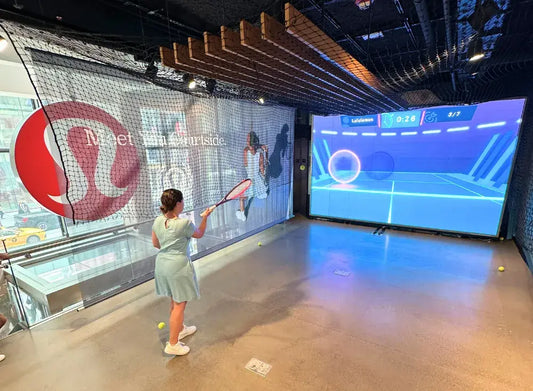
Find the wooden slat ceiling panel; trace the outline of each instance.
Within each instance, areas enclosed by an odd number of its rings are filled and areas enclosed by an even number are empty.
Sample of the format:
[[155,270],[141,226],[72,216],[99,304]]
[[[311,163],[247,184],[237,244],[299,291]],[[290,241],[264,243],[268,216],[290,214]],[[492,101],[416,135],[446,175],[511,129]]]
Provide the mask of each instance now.
[[329,84],[320,78],[321,73],[315,70],[313,67],[296,57],[286,55],[283,50],[269,42],[261,38],[261,31],[243,19],[240,24],[240,28],[241,44],[273,58],[277,58],[288,66],[293,67],[293,73],[302,72],[312,78],[313,84],[322,89],[324,93],[330,94],[339,100],[344,102],[349,105],[353,105],[353,100],[345,95],[343,90]]
[[[398,109],[402,107],[385,95],[386,90],[377,78],[291,5],[287,3],[285,7],[285,26],[265,13],[261,13],[261,28],[255,27],[242,19],[238,33],[221,26],[221,37],[204,32],[203,40],[188,38],[188,46],[174,43],[174,50],[162,47],[160,51],[162,64],[181,71],[252,89],[257,92],[265,93],[282,103],[308,108],[314,111],[328,113],[363,114]],[[322,57],[327,56],[332,62]]]
[[244,74],[249,74],[256,75],[258,81],[274,85],[282,91],[296,92],[304,97],[322,100],[326,103],[328,102],[322,99],[319,94],[315,94],[311,91],[302,87],[291,77],[278,71],[274,68],[270,68],[256,61],[253,61],[246,57],[243,57],[222,49],[222,39],[217,36],[206,32],[204,35],[205,52],[207,56],[211,56],[226,62],[229,66],[233,66],[240,72]]
[[[162,63],[163,65],[177,70],[186,72],[194,74],[198,72],[198,69],[194,66],[187,65],[182,63],[176,63],[175,57],[174,50],[164,47],[160,47],[160,52]],[[215,72],[206,71],[201,75],[211,78],[215,79],[222,75],[220,75]],[[223,81],[237,86],[239,86],[228,79]]]
[[222,49],[226,52],[229,52],[238,56],[249,59],[257,63],[261,64],[270,69],[276,70],[283,75],[279,79],[292,84],[295,83],[308,91],[334,105],[340,105],[339,110],[343,107],[344,103],[338,99],[327,94],[324,94],[324,90],[314,84],[314,79],[303,73],[299,72],[295,72],[295,69],[287,65],[276,58],[267,55],[262,52],[256,51],[240,44],[240,34],[231,30],[225,26],[221,26],[221,32]]
[[[206,55],[203,41],[197,40],[190,37],[188,39],[188,48],[189,58],[194,62],[201,64],[200,66],[204,69],[209,69],[216,70],[216,72],[234,80],[238,80],[255,89],[261,89],[266,92],[271,93],[277,93],[277,86],[267,83],[263,84],[258,81],[256,76],[240,72],[232,67],[228,67],[227,63],[216,58]],[[298,95],[288,92],[284,95],[291,99],[298,98]]]
[[[205,32],[202,50],[203,58],[208,58],[218,62],[225,69],[231,72],[235,72],[239,75],[250,78],[255,84],[264,85],[275,90],[279,91],[295,100],[307,101],[311,101],[310,97],[306,94],[299,94],[274,78],[267,74],[261,73],[253,67],[253,64],[246,64],[249,66],[243,66],[240,62],[241,60],[237,55],[236,58],[227,58],[232,54],[223,52],[220,38],[209,33]],[[189,49],[191,52],[191,43],[189,40]],[[191,59],[196,56],[191,53]],[[213,52],[218,53],[218,55],[214,55]],[[201,50],[197,47],[196,51]],[[193,43],[194,47],[197,44]]]
[[367,84],[383,92],[388,92],[376,76],[349,54],[345,50],[294,7],[289,3],[285,3],[285,26],[288,32],[292,34],[302,42],[317,51],[325,55],[332,60],[341,65],[348,71]]
[[[263,91],[259,88],[254,84],[246,85],[249,83],[243,83],[239,80],[228,77],[211,69],[203,68],[198,68],[188,57],[188,47],[184,46],[185,45],[174,44],[175,49],[174,50],[164,47],[160,47],[160,53],[163,65],[184,72],[201,75],[212,79],[216,79],[235,86],[243,85],[248,87],[253,88],[257,91]],[[309,108],[313,107],[304,102],[300,102],[292,100],[285,99],[285,102],[290,104],[299,103],[304,107]]]
[[362,83],[338,67],[323,59],[319,54],[297,39],[286,32],[284,26],[266,13],[261,13],[261,29],[262,37],[275,45],[289,54],[299,58],[302,62],[313,65],[313,74],[329,83],[335,86],[340,90],[363,103],[371,105],[378,110],[385,108],[394,109],[384,103],[378,98],[366,91],[367,87],[362,85]]
[[211,78],[237,85],[240,85],[260,91],[264,93],[270,93],[274,91],[263,86],[258,87],[256,83],[252,83],[237,76],[233,77],[219,71],[218,68],[196,61],[192,60],[189,55],[189,47],[180,44],[174,43],[174,47],[175,65],[179,68],[184,69],[188,72],[192,72],[198,74]]

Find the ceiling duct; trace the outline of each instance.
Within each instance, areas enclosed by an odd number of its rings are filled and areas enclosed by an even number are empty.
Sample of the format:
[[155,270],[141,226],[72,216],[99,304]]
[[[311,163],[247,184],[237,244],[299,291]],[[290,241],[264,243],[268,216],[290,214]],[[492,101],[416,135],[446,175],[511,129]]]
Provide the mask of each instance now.
[[426,43],[426,47],[429,51],[433,52],[435,47],[434,42],[433,29],[432,31],[431,21],[429,17],[429,12],[427,6],[426,0],[414,0],[414,3],[420,24],[424,37]]
[[483,31],[485,24],[493,17],[502,12],[493,0],[485,0],[483,3],[481,0],[477,0],[474,12],[468,17],[468,21],[471,26],[475,31],[479,32]]

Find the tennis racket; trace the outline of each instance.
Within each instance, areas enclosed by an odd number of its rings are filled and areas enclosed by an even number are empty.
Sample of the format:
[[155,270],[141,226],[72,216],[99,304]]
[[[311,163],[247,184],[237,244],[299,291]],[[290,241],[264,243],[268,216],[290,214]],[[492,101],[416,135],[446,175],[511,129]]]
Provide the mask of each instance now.
[[[214,205],[208,208],[212,212],[216,207],[229,201],[237,199],[250,187],[252,183],[252,179],[245,179],[239,183],[231,190],[227,194],[227,195]],[[201,213],[201,217],[205,216],[205,212]]]

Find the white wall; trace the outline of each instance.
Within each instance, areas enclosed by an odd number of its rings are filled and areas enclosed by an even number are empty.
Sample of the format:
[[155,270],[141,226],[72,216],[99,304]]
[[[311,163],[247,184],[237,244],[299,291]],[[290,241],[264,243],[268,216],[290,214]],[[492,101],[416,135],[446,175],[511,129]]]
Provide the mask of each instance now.
[[35,97],[35,93],[25,69],[21,63],[16,53],[10,45],[2,52],[0,52],[0,95],[9,95],[24,96],[33,98]]

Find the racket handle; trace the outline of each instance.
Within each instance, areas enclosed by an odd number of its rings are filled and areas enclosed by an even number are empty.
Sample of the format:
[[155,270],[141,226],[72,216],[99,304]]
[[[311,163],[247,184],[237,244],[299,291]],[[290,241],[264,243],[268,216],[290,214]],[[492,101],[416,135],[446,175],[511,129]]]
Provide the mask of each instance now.
[[[218,206],[214,205],[208,208],[210,209],[208,210],[212,211]],[[200,216],[203,217],[205,216],[205,211],[201,213]]]

